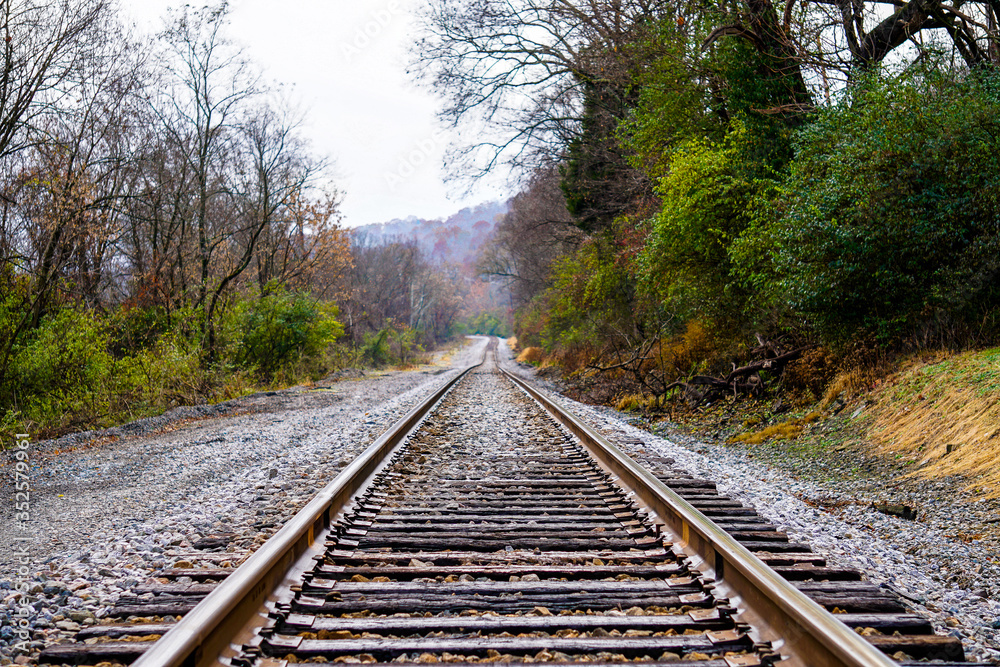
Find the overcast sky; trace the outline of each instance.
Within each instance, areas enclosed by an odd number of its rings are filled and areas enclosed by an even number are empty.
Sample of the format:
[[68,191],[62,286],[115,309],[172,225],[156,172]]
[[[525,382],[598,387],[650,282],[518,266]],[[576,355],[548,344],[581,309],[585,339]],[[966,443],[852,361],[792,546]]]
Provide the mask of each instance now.
[[[434,119],[438,101],[427,91],[416,87],[406,75],[407,48],[413,37],[412,11],[425,0],[238,0],[231,0],[230,35],[263,70],[267,79],[283,83],[307,115],[304,131],[312,142],[316,153],[333,159],[335,182],[345,194],[342,207],[348,227],[414,215],[424,218],[444,217],[464,207],[507,195],[501,188],[484,186],[464,199],[443,181],[442,154],[448,139]],[[154,32],[162,28],[167,8],[185,4],[176,0],[121,0],[123,7],[141,29]]]

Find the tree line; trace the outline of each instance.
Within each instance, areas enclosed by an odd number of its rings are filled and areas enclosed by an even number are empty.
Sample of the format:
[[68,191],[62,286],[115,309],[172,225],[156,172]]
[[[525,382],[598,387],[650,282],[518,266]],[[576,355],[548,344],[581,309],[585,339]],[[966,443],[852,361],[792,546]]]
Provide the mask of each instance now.
[[[511,284],[519,342],[544,348],[571,369],[599,369],[618,379],[605,397],[637,389],[659,397],[680,387],[696,400],[707,396],[704,386],[756,355],[776,358],[795,350],[810,351],[801,362],[823,377],[831,359],[871,358],[897,349],[995,344],[1000,329],[1000,6],[992,0],[953,3],[946,0],[712,0],[700,3],[683,0],[433,0],[423,15],[423,35],[414,57],[422,78],[447,97],[442,118],[480,140],[452,147],[452,164],[468,175],[508,167],[523,186],[482,264],[481,271]],[[730,390],[758,390],[744,383]]]
[[405,361],[453,333],[465,281],[433,267],[412,242],[394,241],[373,245],[341,228],[340,193],[329,177],[328,160],[314,152],[300,130],[303,116],[227,35],[227,3],[173,10],[156,36],[137,35],[125,24],[113,0],[1,0],[3,64],[0,89],[0,433],[30,431],[40,435],[117,422],[183,403],[230,398],[257,386],[314,378],[340,365]]

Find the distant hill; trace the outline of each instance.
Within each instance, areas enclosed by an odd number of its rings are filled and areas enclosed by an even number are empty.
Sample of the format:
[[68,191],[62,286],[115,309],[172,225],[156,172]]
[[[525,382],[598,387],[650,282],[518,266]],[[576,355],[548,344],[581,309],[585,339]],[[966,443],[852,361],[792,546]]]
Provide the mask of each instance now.
[[415,240],[430,262],[455,264],[470,267],[474,264],[482,245],[492,232],[499,219],[508,211],[508,202],[489,202],[470,208],[466,208],[443,220],[426,220],[413,216],[388,222],[361,226],[351,230],[355,235],[364,236],[371,242],[378,242],[394,240]]

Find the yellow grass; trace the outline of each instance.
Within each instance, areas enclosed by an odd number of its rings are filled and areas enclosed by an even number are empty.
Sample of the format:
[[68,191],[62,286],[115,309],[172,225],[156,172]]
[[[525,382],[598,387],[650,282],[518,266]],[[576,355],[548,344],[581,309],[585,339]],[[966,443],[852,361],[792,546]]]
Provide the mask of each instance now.
[[875,362],[856,366],[837,374],[826,389],[821,402],[821,409],[824,409],[839,397],[844,396],[848,401],[860,395],[873,391],[883,384],[886,377],[891,375],[894,369],[891,361],[884,357]]
[[538,364],[544,360],[544,353],[542,348],[536,347],[527,347],[518,356],[516,360],[521,363]]
[[511,336],[506,339],[506,343],[511,350],[513,351],[517,349],[518,341],[515,336]]
[[941,360],[916,362],[902,371],[885,387],[875,393],[876,404],[871,410],[871,421],[868,436],[882,452],[915,460],[921,466],[913,474],[927,478],[959,474],[971,477],[969,489],[978,489],[988,497],[1000,497],[1000,359],[1000,347],[990,350],[966,353]]
[[637,394],[623,394],[617,401],[614,408],[620,411],[627,411],[644,410],[651,411],[661,409],[664,405],[666,401],[665,397],[658,397],[639,393]]
[[823,414],[815,410],[802,417],[792,419],[783,423],[775,424],[755,433],[748,432],[731,438],[731,442],[741,442],[749,444],[760,444],[769,439],[782,440],[792,440],[798,438],[803,432],[806,425],[819,419]]

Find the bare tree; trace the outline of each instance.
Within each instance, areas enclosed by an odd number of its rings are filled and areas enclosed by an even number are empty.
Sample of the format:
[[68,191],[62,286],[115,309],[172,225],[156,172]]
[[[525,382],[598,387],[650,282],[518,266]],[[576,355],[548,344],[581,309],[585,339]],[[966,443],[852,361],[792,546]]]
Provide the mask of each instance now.
[[88,62],[93,51],[100,49],[109,36],[106,21],[114,14],[110,0],[49,1],[43,0],[0,0],[0,19],[3,23],[3,69],[0,73],[0,160],[17,152],[33,141],[29,129],[36,126],[38,119],[60,106],[52,103],[61,97],[69,94],[78,78],[81,64]]
[[852,70],[862,69],[881,62],[900,47],[908,43],[914,45],[918,56],[935,42],[942,45],[949,41],[968,67],[973,68],[990,63],[998,64],[997,47],[1000,42],[1000,34],[997,29],[997,20],[1000,4],[992,1],[948,3],[942,0],[915,0],[891,4],[879,2],[853,3],[841,0],[834,3],[839,16],[844,42],[850,55]]
[[[4,252],[4,290],[15,281],[17,301],[6,304],[12,316],[0,341],[0,382],[2,386],[15,343],[24,332],[35,329],[52,309],[69,300],[97,307],[116,286],[115,264],[122,227],[121,205],[127,189],[127,167],[137,146],[130,122],[145,84],[144,52],[103,5],[92,7],[85,21],[65,7],[56,15],[33,6],[24,6],[16,24],[22,29],[27,18],[84,22],[64,38],[75,51],[67,53],[53,47],[51,69],[36,67],[37,82],[32,103],[45,107],[45,112],[29,112],[20,119],[21,127],[12,134],[11,108],[4,108],[8,122],[3,163],[7,166],[0,244]],[[63,33],[44,23],[39,26],[39,34]],[[68,67],[72,61],[72,73],[58,74],[59,67]],[[25,73],[10,71],[12,82]],[[12,48],[8,39],[8,66]],[[20,58],[23,67],[30,59]]]
[[414,295],[412,287],[418,276],[424,272],[426,263],[415,241],[397,241],[377,242],[363,234],[354,234],[352,241],[352,254],[353,258],[350,282],[351,290],[349,298],[343,303],[341,310],[350,334],[359,342],[365,334],[379,331],[389,322],[410,325]]
[[298,117],[288,109],[275,91],[264,91],[251,65],[225,40],[226,4],[195,10],[187,9],[175,15],[161,38],[166,47],[161,56],[160,94],[152,97],[148,111],[156,117],[156,132],[150,136],[140,162],[141,181],[129,209],[131,223],[127,243],[141,301],[201,309],[206,348],[215,348],[215,316],[235,292],[254,284],[263,292],[271,280],[309,288],[320,273],[334,281],[347,260],[346,239],[339,229],[339,194],[322,181],[326,161],[315,158],[300,134]]
[[330,299],[339,299],[345,295],[347,275],[352,263],[349,232],[340,227],[339,197],[337,192],[321,190],[312,197],[303,192],[294,192],[288,202],[271,221],[258,242],[256,251],[257,281],[262,292],[272,282],[302,289],[309,289],[315,295]]
[[[133,299],[139,304],[163,306],[169,308],[180,307],[187,290],[186,258],[187,254],[186,232],[193,208],[192,196],[193,182],[191,166],[184,157],[184,149],[162,138],[157,131],[149,131],[146,136],[148,140],[137,159],[137,177],[127,207],[129,224],[124,245],[133,280]],[[158,122],[151,122],[148,127],[159,128]]]
[[511,209],[498,225],[481,255],[477,268],[481,276],[503,281],[509,288],[513,307],[523,306],[550,285],[549,273],[553,262],[576,247],[585,235],[575,226],[566,206],[562,191],[559,186],[560,176],[557,169],[550,167],[535,172],[526,188],[511,200]]
[[859,73],[881,63],[892,60],[902,65],[927,55],[929,51],[952,51],[969,68],[1000,64],[998,20],[1000,5],[995,0],[949,3],[944,0],[910,0],[906,2],[884,0],[814,0],[797,3],[787,0],[780,9],[771,7],[769,0],[754,0],[765,10],[745,16],[726,14],[708,37],[706,43],[725,37],[742,39],[759,49],[768,44],[788,62],[797,61],[814,87],[829,101],[831,89],[847,84]]
[[[233,280],[255,257],[258,284],[262,294],[272,280],[288,280],[290,271],[299,271],[305,267],[295,268],[294,257],[305,261],[308,247],[320,241],[321,235],[307,228],[303,214],[312,189],[326,165],[308,152],[306,144],[298,133],[299,120],[289,110],[279,108],[280,100],[260,107],[242,127],[242,141],[245,147],[241,153],[242,161],[236,186],[246,219],[256,221],[252,228],[260,230],[256,243],[243,243],[243,254],[231,273]],[[331,205],[329,215],[335,215],[336,195],[329,195],[323,198]],[[319,222],[320,208],[313,208],[315,222]],[[325,228],[328,222],[324,221],[320,224]]]
[[210,323],[215,300],[210,301],[213,261],[218,250],[237,232],[248,233],[247,242],[252,244],[259,235],[260,219],[241,230],[233,228],[230,181],[227,166],[234,157],[234,144],[240,123],[246,122],[246,113],[249,100],[258,93],[258,77],[240,51],[229,44],[223,34],[228,6],[224,3],[195,10],[186,7],[177,15],[163,36],[168,47],[163,66],[172,76],[159,101],[162,125],[191,178],[191,232],[195,239],[195,276],[193,306],[208,308],[206,324]]
[[479,176],[503,162],[528,173],[539,165],[560,162],[567,144],[579,134],[586,84],[615,81],[624,86],[633,63],[633,48],[655,17],[668,8],[666,0],[615,0],[598,2],[566,0],[436,0],[430,3],[421,20],[425,36],[417,45],[416,65],[424,80],[447,98],[441,117],[454,126],[468,124],[482,140],[453,150],[454,171],[470,169]]

